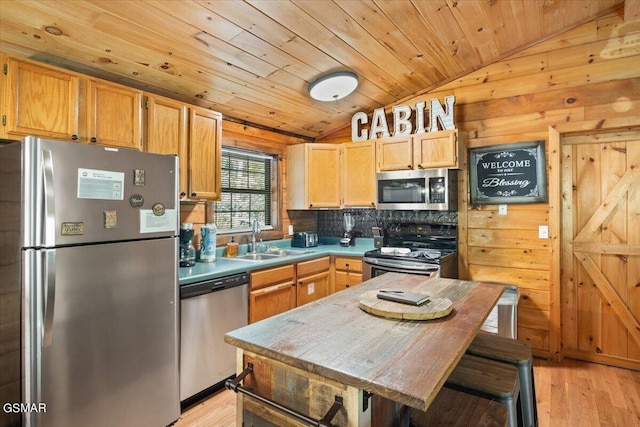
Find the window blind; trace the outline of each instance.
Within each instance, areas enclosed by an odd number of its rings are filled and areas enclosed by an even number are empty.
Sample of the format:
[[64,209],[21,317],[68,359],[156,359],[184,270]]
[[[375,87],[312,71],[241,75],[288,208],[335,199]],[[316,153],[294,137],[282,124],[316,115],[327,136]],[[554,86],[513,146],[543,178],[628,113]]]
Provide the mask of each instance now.
[[215,203],[214,214],[215,223],[220,231],[236,231],[250,229],[252,220],[257,219],[259,223],[264,228],[272,225],[271,203],[272,195],[272,171],[275,157],[260,153],[237,149],[223,148],[222,153],[221,178],[221,201]]

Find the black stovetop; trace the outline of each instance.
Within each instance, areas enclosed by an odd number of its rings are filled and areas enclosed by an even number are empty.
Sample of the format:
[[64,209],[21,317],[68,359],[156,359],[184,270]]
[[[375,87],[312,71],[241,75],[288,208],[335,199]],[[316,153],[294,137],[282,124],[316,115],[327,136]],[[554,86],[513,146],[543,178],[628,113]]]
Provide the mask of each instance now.
[[457,245],[457,227],[453,225],[430,224],[424,223],[403,223],[399,224],[388,224],[383,231],[383,248],[376,249],[365,253],[365,257],[403,260],[408,261],[431,263],[439,263],[444,257],[456,253]]

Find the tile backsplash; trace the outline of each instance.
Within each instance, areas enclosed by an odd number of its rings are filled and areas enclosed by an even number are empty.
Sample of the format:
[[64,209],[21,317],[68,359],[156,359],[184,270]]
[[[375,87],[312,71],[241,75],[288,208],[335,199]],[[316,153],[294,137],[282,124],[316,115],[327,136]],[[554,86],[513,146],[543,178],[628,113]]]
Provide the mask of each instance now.
[[408,211],[386,210],[362,209],[346,209],[342,210],[320,210],[316,211],[317,217],[317,224],[316,231],[320,236],[335,237],[341,237],[344,231],[343,218],[343,213],[349,212],[355,217],[355,223],[354,230],[356,237],[373,238],[372,227],[377,226],[382,227],[386,224],[391,223],[418,222],[425,222],[437,224],[457,225],[457,212],[441,211]]

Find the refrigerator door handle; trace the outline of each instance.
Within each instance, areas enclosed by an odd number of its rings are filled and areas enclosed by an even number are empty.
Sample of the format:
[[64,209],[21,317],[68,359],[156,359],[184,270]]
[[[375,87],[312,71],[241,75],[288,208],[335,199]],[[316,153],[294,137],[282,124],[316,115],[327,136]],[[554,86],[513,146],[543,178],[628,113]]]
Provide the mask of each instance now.
[[43,321],[42,334],[42,346],[46,348],[51,346],[52,342],[54,306],[55,300],[55,288],[56,276],[55,272],[56,256],[56,249],[45,250],[44,256],[45,258],[43,275],[44,283],[43,313],[42,316]]
[[55,247],[55,227],[56,229],[55,219],[54,174],[52,156],[51,150],[42,150],[43,187],[43,212],[44,217],[43,242],[45,247]]

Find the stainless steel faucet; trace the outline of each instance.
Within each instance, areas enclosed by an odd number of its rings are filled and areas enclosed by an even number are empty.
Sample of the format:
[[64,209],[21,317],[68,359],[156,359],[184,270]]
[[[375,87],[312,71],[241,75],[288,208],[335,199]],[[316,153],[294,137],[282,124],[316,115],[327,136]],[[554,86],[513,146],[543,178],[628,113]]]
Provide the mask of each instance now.
[[259,224],[257,219],[253,219],[252,222],[252,234],[251,239],[252,249],[252,253],[257,253],[257,236],[260,232],[261,231],[259,225]]

